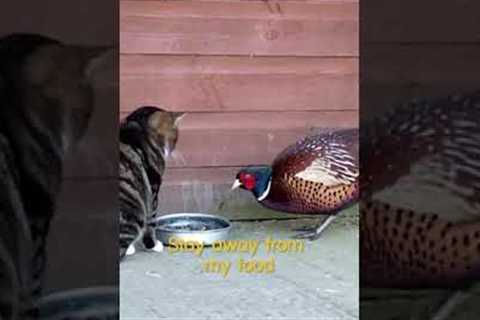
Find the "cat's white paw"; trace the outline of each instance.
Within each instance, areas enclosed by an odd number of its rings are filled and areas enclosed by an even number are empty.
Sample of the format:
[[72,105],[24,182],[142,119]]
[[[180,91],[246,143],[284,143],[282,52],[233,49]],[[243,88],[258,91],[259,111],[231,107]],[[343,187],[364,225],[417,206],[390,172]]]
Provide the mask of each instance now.
[[158,240],[156,240],[155,245],[152,249],[153,251],[158,252],[162,252],[164,248],[163,243]]
[[133,255],[136,251],[135,247],[132,243],[127,249],[125,253],[125,255]]

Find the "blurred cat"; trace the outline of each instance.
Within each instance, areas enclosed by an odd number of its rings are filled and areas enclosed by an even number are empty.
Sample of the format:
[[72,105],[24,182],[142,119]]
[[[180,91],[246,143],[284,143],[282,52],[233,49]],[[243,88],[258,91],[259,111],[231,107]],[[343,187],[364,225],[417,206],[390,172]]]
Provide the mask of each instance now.
[[93,110],[93,98],[92,78],[95,67],[106,51],[104,48],[90,48],[66,45],[56,40],[33,34],[13,34],[0,39],[0,229],[0,319],[26,319],[32,317],[30,308],[41,294],[46,260],[45,246],[51,220],[55,210],[56,198],[60,189],[63,160],[70,146],[78,142],[85,132]]

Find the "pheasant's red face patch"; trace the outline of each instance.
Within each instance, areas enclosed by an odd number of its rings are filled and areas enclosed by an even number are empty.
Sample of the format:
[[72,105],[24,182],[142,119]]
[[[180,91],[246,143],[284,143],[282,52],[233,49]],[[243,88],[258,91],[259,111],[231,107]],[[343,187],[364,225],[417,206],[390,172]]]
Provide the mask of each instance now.
[[240,173],[239,180],[240,178],[240,181],[245,188],[245,189],[250,190],[254,189],[256,184],[256,179],[254,174],[248,173]]

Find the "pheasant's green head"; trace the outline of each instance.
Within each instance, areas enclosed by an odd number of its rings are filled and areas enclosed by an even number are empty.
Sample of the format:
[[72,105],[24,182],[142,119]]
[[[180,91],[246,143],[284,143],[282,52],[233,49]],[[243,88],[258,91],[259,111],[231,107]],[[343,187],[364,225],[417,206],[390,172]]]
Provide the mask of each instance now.
[[248,190],[252,192],[257,199],[257,200],[262,201],[268,194],[270,187],[271,181],[272,171],[271,167],[267,166],[251,166],[241,169],[237,174],[236,179],[232,187],[232,190],[240,187],[240,188]]

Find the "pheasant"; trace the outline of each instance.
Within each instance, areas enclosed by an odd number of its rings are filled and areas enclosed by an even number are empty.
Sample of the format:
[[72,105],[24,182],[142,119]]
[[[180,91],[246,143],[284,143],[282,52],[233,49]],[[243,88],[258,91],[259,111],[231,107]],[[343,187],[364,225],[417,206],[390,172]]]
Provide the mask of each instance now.
[[411,288],[422,288],[463,287],[472,281],[480,279],[480,221],[475,223],[462,223],[454,224],[432,213],[421,213],[401,208],[379,201],[368,201],[361,205],[361,278],[362,284],[380,287]]
[[480,92],[466,95],[459,95],[428,101],[415,101],[396,109],[385,117],[373,123],[362,137],[362,178],[360,269],[362,286],[400,288],[449,288],[453,286],[466,289],[473,280],[480,280],[480,122]]
[[239,187],[249,191],[255,196],[258,202],[266,207],[283,212],[302,214],[321,215],[329,216],[321,224],[296,237],[316,240],[325,228],[333,221],[339,211],[347,207],[357,201],[359,193],[358,146],[358,129],[347,129],[334,132],[327,132],[309,136],[288,147],[276,157],[271,166],[266,165],[245,167],[238,172],[232,190]]

